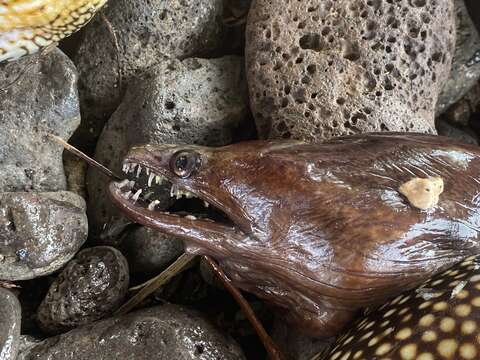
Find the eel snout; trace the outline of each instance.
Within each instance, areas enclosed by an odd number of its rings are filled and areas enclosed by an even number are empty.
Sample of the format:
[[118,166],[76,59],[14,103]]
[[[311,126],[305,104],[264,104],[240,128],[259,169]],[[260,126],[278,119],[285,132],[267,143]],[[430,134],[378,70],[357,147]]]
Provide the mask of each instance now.
[[[109,193],[114,203],[132,219],[141,224],[175,236],[188,241],[187,246],[192,243],[197,244],[190,249],[198,253],[199,246],[218,249],[223,242],[239,240],[245,237],[224,215],[219,221],[217,202],[199,189],[192,180],[201,166],[206,157],[200,153],[201,147],[180,147],[172,145],[152,146],[134,147],[125,158],[122,168],[127,178],[120,182],[112,182],[109,186]],[[200,214],[158,210],[166,206],[155,199],[155,192],[168,189],[173,202],[189,200]]]

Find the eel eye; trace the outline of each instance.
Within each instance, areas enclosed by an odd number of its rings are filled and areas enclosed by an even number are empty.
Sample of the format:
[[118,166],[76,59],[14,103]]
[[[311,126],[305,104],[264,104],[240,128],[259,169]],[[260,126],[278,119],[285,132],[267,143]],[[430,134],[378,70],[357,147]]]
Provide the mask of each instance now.
[[198,153],[191,151],[179,151],[172,156],[170,163],[170,167],[172,172],[176,175],[181,178],[187,178],[193,174],[197,170],[200,165],[200,156]]

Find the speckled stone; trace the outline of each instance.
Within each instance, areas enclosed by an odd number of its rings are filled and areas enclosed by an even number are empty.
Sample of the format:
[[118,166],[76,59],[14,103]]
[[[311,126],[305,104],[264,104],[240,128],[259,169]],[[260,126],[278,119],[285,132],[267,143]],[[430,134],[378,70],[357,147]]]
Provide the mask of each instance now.
[[7,87],[5,91],[0,90],[0,192],[13,191],[54,191],[67,189],[62,160],[63,148],[47,137],[47,133],[52,133],[68,140],[80,123],[80,113],[77,86],[77,72],[72,62],[60,50],[56,49],[49,53],[26,58],[20,61],[0,66],[0,88]]
[[[223,9],[223,0],[191,0],[175,1],[153,0],[111,0],[103,13],[111,24],[114,33],[113,35],[108,24],[101,16],[94,19],[85,29],[83,39],[74,60],[79,70],[80,78],[79,87],[82,109],[82,129],[87,137],[100,132],[105,122],[120,103],[126,87],[132,78],[136,78],[143,72],[164,61],[165,57],[182,59],[188,57],[209,55],[221,46],[223,38],[223,25],[221,20]],[[114,46],[117,39],[119,50]]]
[[[180,143],[210,145],[224,145],[231,142],[238,128],[248,113],[246,87],[242,58],[233,56],[214,59],[187,59],[182,61],[172,60],[158,66],[130,85],[121,105],[107,123],[98,142],[95,155],[96,160],[113,170],[121,173],[123,158],[131,147],[140,144]],[[108,179],[90,167],[87,177],[87,185],[90,198],[88,211],[92,233],[100,233],[104,226],[123,216],[110,201],[107,191]],[[170,187],[164,186],[155,187],[156,192],[155,196],[165,208],[170,204]]]
[[49,274],[59,269],[71,259],[87,239],[88,227],[87,218],[85,212],[85,201],[76,194],[68,192],[36,193],[19,193],[0,193],[0,279],[13,281],[18,280],[25,280]]
[[302,1],[254,0],[249,15],[247,29],[246,61],[251,104],[260,136],[264,138],[292,138],[314,141],[341,135],[377,131],[409,131],[434,133],[434,111],[438,95],[449,73],[454,47],[455,33],[453,1],[407,0],[390,1],[374,0]]
[[0,360],[15,360],[19,349],[21,317],[21,309],[19,301],[11,291],[0,287]]
[[127,261],[119,251],[111,247],[100,246],[85,249],[78,253],[74,259],[70,261],[62,272],[51,285],[45,298],[37,310],[37,319],[42,330],[48,333],[60,333],[100,319],[110,314],[120,306],[128,290],[129,282],[129,273]]
[[106,360],[129,359],[137,359],[168,360],[172,359],[185,360],[241,360],[245,358],[241,350],[235,342],[222,334],[203,318],[199,314],[174,305],[164,305],[138,311],[125,316],[111,318],[94,323],[48,339],[20,354],[17,360],[86,360],[99,359]]

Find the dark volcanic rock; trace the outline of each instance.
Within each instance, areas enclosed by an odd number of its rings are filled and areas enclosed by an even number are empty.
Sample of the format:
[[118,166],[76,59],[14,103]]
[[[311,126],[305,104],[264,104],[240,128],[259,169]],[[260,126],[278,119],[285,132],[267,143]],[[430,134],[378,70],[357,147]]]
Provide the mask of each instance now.
[[[114,171],[121,173],[123,158],[132,146],[140,144],[185,143],[189,144],[220,145],[228,144],[232,139],[238,126],[247,115],[248,110],[245,80],[242,64],[242,58],[231,56],[217,59],[187,59],[183,61],[172,60],[153,69],[142,78],[130,86],[121,105],[111,118],[103,131],[96,148],[96,159]],[[90,224],[94,233],[98,233],[104,225],[115,220],[119,213],[108,198],[106,187],[108,180],[94,169],[90,169],[87,176],[87,186],[91,200],[88,207]],[[165,206],[169,204],[170,189],[159,187],[160,192],[156,196]]]
[[[104,123],[119,104],[124,90],[129,81],[153,66],[163,61],[165,57],[178,58],[205,55],[220,47],[222,40],[223,27],[221,21],[223,6],[222,0],[191,0],[168,2],[161,0],[118,0],[110,2],[103,14],[110,21],[115,34],[112,34],[108,24],[99,16],[85,28],[85,35],[75,59],[80,75],[79,87],[81,96],[83,129],[98,134],[101,130]],[[119,50],[115,46],[115,38],[118,39]]]
[[100,246],[85,249],[78,253],[76,257],[65,268],[52,284],[44,300],[38,309],[37,318],[40,326],[46,333],[59,333],[98,320],[111,313],[119,307],[127,292],[129,283],[128,263],[122,254],[112,247]]
[[239,360],[244,358],[240,348],[230,339],[222,335],[205,320],[195,313],[173,305],[165,305],[138,311],[129,315],[102,320],[91,325],[85,326],[46,340],[20,355],[18,360],[86,360],[99,359],[106,360],[129,359],[163,359],[194,360],[226,359]]
[[480,84],[478,81],[466,94],[465,96],[447,110],[443,116],[444,116],[449,123],[458,127],[466,127],[470,125],[474,119],[471,115],[475,115],[480,112]]
[[452,125],[447,122],[443,118],[439,118],[436,125],[437,129],[439,135],[450,137],[457,140],[474,145],[478,145],[478,139],[474,132],[470,129],[465,127],[457,127]]
[[0,287],[0,360],[15,360],[16,358],[19,347],[21,316],[21,311],[20,304],[14,294],[8,290]]
[[66,192],[42,193],[19,193],[0,193],[0,279],[9,280],[25,280],[52,273],[60,268],[73,257],[85,241],[87,237],[88,225],[85,213],[85,201],[74,193]]
[[63,148],[45,136],[49,131],[67,140],[80,123],[79,103],[77,89],[77,72],[71,61],[59,50],[54,50],[47,55],[43,54],[14,63],[9,63],[0,67],[0,88],[5,87],[26,71],[7,91],[0,91],[0,191],[47,191],[66,190],[66,183],[62,161]]
[[122,251],[125,255],[128,261],[132,273],[143,274],[145,275],[158,273],[163,270],[169,265],[183,252],[184,246],[181,240],[162,233],[150,228],[143,227],[139,227],[128,234],[125,238],[122,245]]
[[[451,73],[446,83],[439,96],[437,107],[437,114],[443,113],[448,107],[455,103],[467,93],[476,83],[480,77],[480,36],[467,11],[464,0],[455,0],[456,24],[456,44]],[[479,58],[475,62],[475,56]]]
[[334,136],[372,131],[410,131],[434,133],[434,113],[437,97],[449,73],[454,46],[455,34],[453,2],[449,0],[439,1],[363,1],[343,0],[308,1],[254,0],[248,18],[246,58],[251,104],[261,138],[291,138],[317,140]]

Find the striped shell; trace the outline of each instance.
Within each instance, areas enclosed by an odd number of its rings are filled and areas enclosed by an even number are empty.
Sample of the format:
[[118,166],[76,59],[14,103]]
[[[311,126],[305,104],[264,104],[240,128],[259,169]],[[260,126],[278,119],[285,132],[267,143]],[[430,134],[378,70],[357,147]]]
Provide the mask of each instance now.
[[0,62],[15,60],[23,56],[35,53],[41,49],[59,41],[75,32],[85,25],[108,0],[2,0],[0,4]]
[[332,360],[395,360],[480,359],[480,256],[473,256],[434,277],[419,287],[395,298],[386,304],[362,317],[345,333],[339,337],[326,357],[319,354],[311,360],[327,359]]

